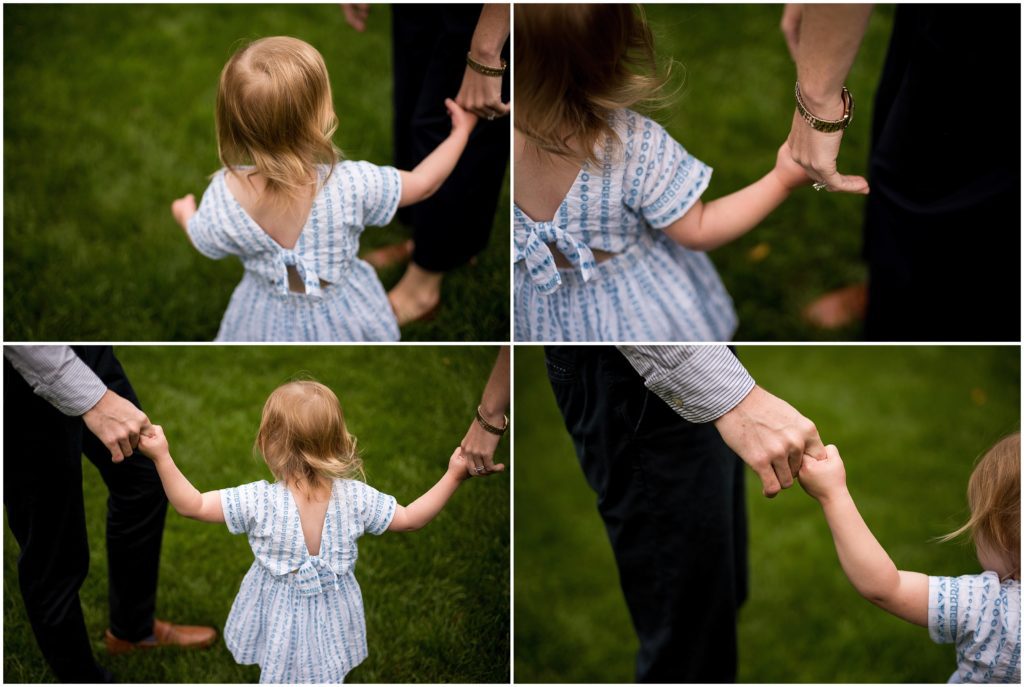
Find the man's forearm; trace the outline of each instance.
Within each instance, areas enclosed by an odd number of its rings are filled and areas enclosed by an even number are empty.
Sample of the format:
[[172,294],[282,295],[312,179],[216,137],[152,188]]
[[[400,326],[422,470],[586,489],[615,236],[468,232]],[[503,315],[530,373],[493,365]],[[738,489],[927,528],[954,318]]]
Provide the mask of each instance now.
[[797,56],[797,76],[805,102],[812,113],[824,119],[838,119],[842,114],[841,89],[851,68],[867,26],[873,6],[869,4],[809,4],[804,6],[800,29]]
[[65,415],[80,416],[96,405],[108,389],[99,378],[77,355],[69,346],[4,346],[4,355],[35,392]]

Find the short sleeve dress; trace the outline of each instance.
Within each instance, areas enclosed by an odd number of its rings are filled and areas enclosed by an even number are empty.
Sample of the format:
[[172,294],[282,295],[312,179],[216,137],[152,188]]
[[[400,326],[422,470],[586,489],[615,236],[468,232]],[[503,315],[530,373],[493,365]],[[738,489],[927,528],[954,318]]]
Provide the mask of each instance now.
[[1001,581],[995,572],[987,571],[981,574],[952,577],[929,577],[928,627],[931,638],[937,643],[956,643],[957,669],[949,678],[948,683],[1021,683],[1021,619],[1020,615],[1021,599],[1020,581],[1016,580]]
[[[601,164],[585,163],[551,221],[534,221],[517,207],[513,209],[515,252],[515,339],[521,341],[722,341],[730,339],[738,323],[732,302],[707,255],[680,247],[661,231],[691,209],[708,185],[712,170],[690,154],[655,121],[628,110],[615,113],[609,121],[621,144],[607,143],[597,156]],[[557,268],[549,245],[554,245],[574,267]],[[592,248],[616,254],[613,258],[597,264]]]
[[[335,165],[330,176],[326,165],[318,169],[323,183],[294,249],[285,249],[252,220],[230,192],[225,182],[225,169],[216,173],[203,196],[200,206],[188,224],[188,234],[198,251],[214,260],[237,255],[245,269],[244,276],[233,293],[217,334],[216,341],[396,341],[400,331],[383,287],[373,268],[358,257],[359,239],[364,227],[388,225],[397,211],[402,185],[397,169],[361,161],[343,161]],[[288,267],[293,267],[304,282],[305,294],[289,290]],[[321,288],[321,280],[330,284]]]
[[338,683],[368,655],[363,601],[353,570],[358,556],[356,541],[363,533],[380,534],[387,530],[396,510],[396,500],[359,481],[337,479],[334,483],[321,537],[321,550],[313,557],[307,550],[294,497],[283,483],[255,482],[219,492],[226,524],[232,534],[246,534],[255,559],[243,580],[223,631],[226,644],[238,664],[260,664],[262,683]]

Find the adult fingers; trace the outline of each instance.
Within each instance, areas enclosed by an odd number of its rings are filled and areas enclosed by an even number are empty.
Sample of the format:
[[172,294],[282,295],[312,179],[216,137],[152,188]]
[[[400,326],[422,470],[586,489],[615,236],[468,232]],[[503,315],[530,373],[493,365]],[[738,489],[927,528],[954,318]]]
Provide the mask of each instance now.
[[826,450],[816,430],[813,435],[806,440],[804,448],[804,453],[818,460],[822,460],[826,458]]
[[853,175],[849,176],[840,174],[837,172],[827,175],[823,175],[820,182],[826,184],[828,190],[834,192],[843,192],[866,195],[870,191],[868,182],[864,177]]
[[757,472],[762,482],[762,493],[767,498],[773,498],[781,491],[781,487],[774,471],[770,465],[768,465]]
[[793,474],[790,468],[788,455],[778,459],[772,463],[772,468],[777,477],[779,483],[782,489],[790,488],[793,484]]
[[115,439],[111,440],[105,441],[104,444],[111,454],[111,458],[112,462],[119,463],[123,461],[125,457],[123,449],[119,441]]
[[800,448],[795,448],[790,451],[788,459],[789,468],[792,476],[795,478],[799,475],[800,470],[802,466],[804,451]]

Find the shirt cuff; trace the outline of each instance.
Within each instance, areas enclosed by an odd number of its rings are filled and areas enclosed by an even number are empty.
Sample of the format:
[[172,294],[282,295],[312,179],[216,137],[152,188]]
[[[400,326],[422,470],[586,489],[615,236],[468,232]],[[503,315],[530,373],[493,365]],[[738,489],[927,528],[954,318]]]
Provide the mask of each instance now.
[[693,423],[706,423],[716,420],[739,404],[755,386],[754,380],[732,352],[725,346],[618,346],[634,369],[645,379],[645,385],[671,407],[680,416]]

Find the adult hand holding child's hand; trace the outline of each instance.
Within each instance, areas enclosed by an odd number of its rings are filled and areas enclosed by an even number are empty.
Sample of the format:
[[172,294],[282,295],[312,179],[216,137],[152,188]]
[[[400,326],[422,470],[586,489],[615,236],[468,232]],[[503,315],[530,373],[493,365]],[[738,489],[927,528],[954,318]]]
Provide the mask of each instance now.
[[825,458],[821,460],[805,460],[800,469],[798,478],[802,488],[811,496],[820,502],[839,496],[846,492],[846,478],[844,464],[835,445],[827,445],[825,449]]
[[467,480],[471,476],[466,467],[466,462],[463,456],[461,447],[457,447],[451,456],[448,465],[447,474],[460,482]]
[[449,98],[445,99],[445,105],[452,123],[452,131],[462,133],[468,136],[477,123],[477,117],[473,112],[466,110],[459,106],[457,102]]
[[141,431],[151,426],[148,417],[131,402],[108,388],[105,393],[93,407],[82,415],[83,420],[89,430],[110,450],[112,462],[118,463],[132,455],[139,442]]
[[188,222],[196,212],[197,207],[194,194],[187,194],[187,195],[174,201],[171,206],[171,211],[173,216],[176,221],[183,229],[187,230]]
[[789,142],[785,141],[780,147],[777,153],[776,164],[773,171],[778,179],[786,188],[791,190],[803,186],[810,185],[813,180],[800,165],[796,163],[792,156],[792,152]]

